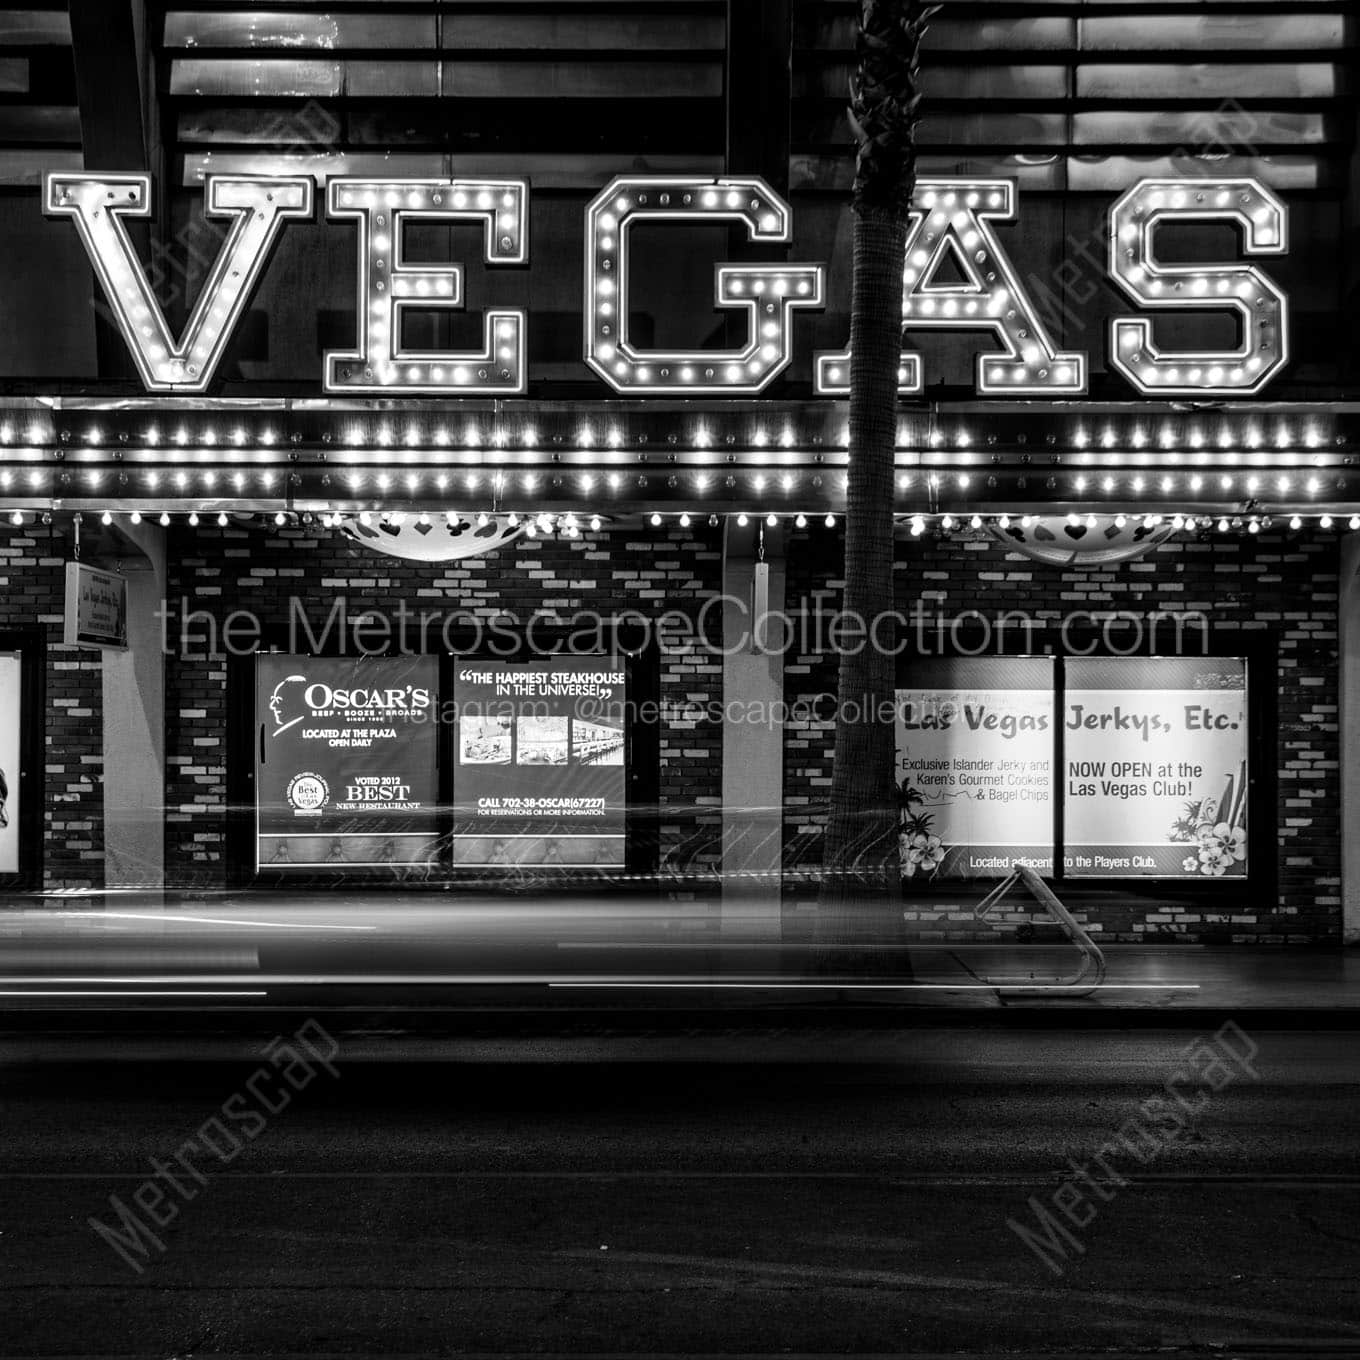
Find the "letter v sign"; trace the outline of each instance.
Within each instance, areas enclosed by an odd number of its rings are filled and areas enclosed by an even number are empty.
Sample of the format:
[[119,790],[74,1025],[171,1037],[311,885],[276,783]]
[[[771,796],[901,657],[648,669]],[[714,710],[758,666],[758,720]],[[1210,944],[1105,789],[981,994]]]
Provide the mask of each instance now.
[[123,218],[150,217],[150,177],[142,174],[88,174],[52,172],[45,179],[44,209],[47,215],[72,217],[145,386],[149,391],[199,393],[207,389],[285,218],[311,218],[313,209],[313,180],[309,177],[208,176],[205,186],[205,215],[231,218],[225,241],[207,277],[181,339],[173,338],[144,268],[132,246]]

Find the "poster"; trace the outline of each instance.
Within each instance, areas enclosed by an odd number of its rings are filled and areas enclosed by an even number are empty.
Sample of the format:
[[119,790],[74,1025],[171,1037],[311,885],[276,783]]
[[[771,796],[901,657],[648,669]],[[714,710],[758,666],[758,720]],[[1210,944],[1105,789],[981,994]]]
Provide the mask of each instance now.
[[22,693],[21,680],[22,668],[20,655],[16,653],[0,653],[0,873],[12,874],[20,871],[20,746]]
[[1245,877],[1247,870],[1248,744],[1246,666],[1241,659],[1129,658],[1068,661],[1064,721],[1065,871],[1075,877],[1136,876],[1195,878]]
[[605,657],[588,656],[522,663],[460,659],[455,672],[456,738],[455,742],[453,859],[455,867],[526,865],[554,867],[622,867],[625,861],[626,737],[624,716],[625,676],[621,665]]
[[437,658],[328,658],[264,655],[257,658],[256,691],[257,748],[258,868],[278,871],[331,869],[345,871],[425,865],[437,854],[438,777]]
[[81,562],[68,562],[65,569],[64,640],[66,644],[126,649],[127,645],[127,580],[123,576],[97,570]]
[[1055,737],[1053,662],[1046,658],[958,658],[912,662],[910,686],[897,689],[897,779],[901,804],[901,858],[904,877],[911,879],[1005,877],[1017,860],[1043,873],[1052,872],[1054,827],[1053,768]]

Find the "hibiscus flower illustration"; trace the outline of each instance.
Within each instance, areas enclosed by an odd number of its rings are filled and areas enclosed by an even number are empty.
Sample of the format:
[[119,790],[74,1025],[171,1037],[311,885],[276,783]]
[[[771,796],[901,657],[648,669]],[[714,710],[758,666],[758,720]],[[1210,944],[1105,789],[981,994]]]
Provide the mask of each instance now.
[[1204,875],[1221,876],[1236,863],[1246,859],[1246,837],[1244,828],[1229,826],[1226,822],[1210,823],[1200,823],[1197,832],[1199,850],[1200,870]]
[[1194,873],[1199,871],[1199,861],[1196,856],[1192,855],[1186,857],[1182,863],[1183,870],[1187,873]]
[[911,835],[904,835],[900,838],[902,871],[905,876],[914,876],[918,873],[931,874],[938,869],[943,860],[945,852],[941,838],[936,835],[919,832]]

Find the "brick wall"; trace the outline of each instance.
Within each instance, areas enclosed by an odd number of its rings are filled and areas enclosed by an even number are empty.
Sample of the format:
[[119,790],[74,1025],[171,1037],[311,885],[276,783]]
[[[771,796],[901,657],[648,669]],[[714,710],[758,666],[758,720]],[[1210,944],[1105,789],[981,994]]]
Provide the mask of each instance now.
[[[673,610],[694,619],[706,600],[721,591],[721,530],[700,526],[689,529],[606,529],[577,539],[521,538],[495,553],[444,564],[420,564],[379,554],[338,534],[314,528],[223,528],[208,525],[170,530],[168,592],[174,608],[208,611],[221,622],[234,610],[249,610],[269,632],[287,630],[293,596],[303,601],[314,634],[319,635],[334,601],[343,597],[350,618],[371,609],[391,614],[400,600],[413,612],[468,612],[484,622],[510,611],[523,622],[540,610],[545,629],[584,610],[610,616],[630,610],[652,619]],[[167,675],[167,877],[170,884],[216,886],[226,880],[227,664],[222,648],[208,655],[171,657]],[[709,862],[717,857],[717,834],[695,834],[706,824],[721,820],[721,724],[696,719],[661,726],[659,791],[661,851]],[[679,647],[667,649],[660,659],[660,699],[663,704],[704,703],[721,697],[722,660]],[[685,632],[676,622],[672,637]]]
[[45,713],[23,715],[23,723],[41,722],[44,740],[44,803],[43,886],[50,889],[100,887],[103,883],[103,812],[102,695],[99,651],[63,645],[64,567],[72,549],[70,523],[47,525],[32,523],[13,527],[6,518],[0,525],[0,631],[40,629],[44,636]]
[[[896,604],[910,616],[919,605],[928,620],[976,609],[991,619],[1009,610],[1025,610],[1036,622],[1035,651],[1060,650],[1060,622],[1070,611],[1204,611],[1224,653],[1263,637],[1278,645],[1278,732],[1271,752],[1278,780],[1278,876],[1257,895],[1195,894],[1171,885],[1150,885],[1134,894],[1070,886],[1063,895],[1101,939],[1129,942],[1150,940],[1292,942],[1337,941],[1341,916],[1337,661],[1338,549],[1336,537],[1313,529],[1296,536],[1280,532],[1173,541],[1142,561],[1106,568],[1056,570],[999,546],[981,532],[900,543],[895,560]],[[820,863],[820,832],[831,771],[832,725],[815,717],[789,726],[785,741],[785,862]],[[817,526],[794,534],[788,548],[788,607],[824,588],[836,593],[822,608],[838,609],[842,567],[842,536]],[[933,938],[972,938],[963,901],[978,894],[965,889],[951,903],[913,898],[908,912],[916,934]],[[837,688],[834,657],[811,650],[786,659],[786,698],[791,704]],[[808,892],[786,882],[786,918],[793,930],[805,925],[814,906]],[[1017,909],[1002,924],[1014,928],[1036,919]]]

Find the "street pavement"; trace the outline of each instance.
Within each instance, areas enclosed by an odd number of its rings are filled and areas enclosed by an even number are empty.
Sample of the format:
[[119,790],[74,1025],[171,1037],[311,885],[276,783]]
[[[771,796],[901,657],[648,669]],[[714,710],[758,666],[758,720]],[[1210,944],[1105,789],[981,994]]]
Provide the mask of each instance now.
[[7,1036],[0,1045],[0,1353],[6,1356],[849,1355],[1360,1355],[1360,1053],[1354,1033],[1230,1027],[1189,1022],[1185,1029],[815,1028],[446,1041],[438,1058],[398,1037],[328,1043],[315,1028],[258,1057],[206,1062],[191,1038],[162,1044],[157,1062],[136,1046]]

